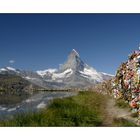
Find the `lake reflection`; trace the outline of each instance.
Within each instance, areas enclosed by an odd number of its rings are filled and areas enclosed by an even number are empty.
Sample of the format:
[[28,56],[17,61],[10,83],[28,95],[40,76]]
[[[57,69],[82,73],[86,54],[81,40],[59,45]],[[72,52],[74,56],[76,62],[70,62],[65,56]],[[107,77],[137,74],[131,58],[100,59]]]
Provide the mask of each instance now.
[[25,112],[36,111],[42,108],[46,107],[50,100],[57,98],[62,98],[76,95],[76,93],[68,92],[39,92],[32,94],[32,95],[28,93],[14,94],[4,94],[6,93],[0,94],[0,118],[4,118],[6,116],[12,115],[18,113]]

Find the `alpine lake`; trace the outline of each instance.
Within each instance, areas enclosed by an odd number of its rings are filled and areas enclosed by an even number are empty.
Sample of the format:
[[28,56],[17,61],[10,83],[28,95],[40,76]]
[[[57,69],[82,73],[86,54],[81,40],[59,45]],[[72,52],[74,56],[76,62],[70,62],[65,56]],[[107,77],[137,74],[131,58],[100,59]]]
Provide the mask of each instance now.
[[24,93],[6,93],[0,92],[0,119],[11,118],[12,118],[13,115],[19,113],[24,113],[28,112],[39,111],[39,110],[44,108],[54,99],[59,98],[63,98],[73,96],[78,94],[74,92],[60,91],[38,91],[36,92],[28,93],[22,92]]

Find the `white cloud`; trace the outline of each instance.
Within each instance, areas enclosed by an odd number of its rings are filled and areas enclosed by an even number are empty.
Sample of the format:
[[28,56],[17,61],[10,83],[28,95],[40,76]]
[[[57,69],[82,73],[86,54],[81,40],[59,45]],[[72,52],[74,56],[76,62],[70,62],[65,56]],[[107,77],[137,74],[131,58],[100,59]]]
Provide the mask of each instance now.
[[10,65],[11,64],[15,63],[15,60],[9,60]]

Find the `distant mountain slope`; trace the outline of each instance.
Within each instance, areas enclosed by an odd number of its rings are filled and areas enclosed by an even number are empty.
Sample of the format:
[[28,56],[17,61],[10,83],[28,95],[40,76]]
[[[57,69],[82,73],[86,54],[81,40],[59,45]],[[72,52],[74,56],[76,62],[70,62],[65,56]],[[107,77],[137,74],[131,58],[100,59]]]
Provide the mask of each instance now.
[[70,53],[67,60],[66,61],[59,69],[54,69],[40,70],[35,72],[31,71],[29,71],[21,70],[9,67],[3,68],[0,69],[0,73],[3,74],[10,74],[22,77],[23,78],[34,84],[44,88],[54,88],[58,89],[71,88],[84,88],[89,87],[91,86],[109,79],[112,78],[112,75],[100,72],[99,72],[95,69],[91,67],[85,63],[83,61],[80,57],[80,55],[73,49]]
[[30,82],[24,79],[19,76],[18,76],[11,74],[0,74],[0,91],[4,92],[8,92],[6,93],[11,92],[9,93],[18,92],[26,92],[30,91],[34,89],[36,89],[39,87],[35,85],[30,83]]

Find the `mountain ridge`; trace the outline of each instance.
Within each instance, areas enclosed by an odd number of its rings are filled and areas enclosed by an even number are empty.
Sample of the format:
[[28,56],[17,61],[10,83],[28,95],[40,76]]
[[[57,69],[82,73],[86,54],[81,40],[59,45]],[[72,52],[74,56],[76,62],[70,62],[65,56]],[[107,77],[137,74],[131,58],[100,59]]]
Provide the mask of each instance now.
[[84,62],[80,57],[79,53],[74,49],[72,49],[72,50],[68,56],[67,60],[64,63],[59,69],[50,69],[34,71],[28,71],[17,69],[10,67],[1,68],[0,71],[0,73],[7,73],[14,74],[20,76],[25,79],[41,87],[46,88],[83,88],[99,83],[109,79],[113,76],[111,75],[106,73],[98,72],[97,70],[90,66],[85,63]]

